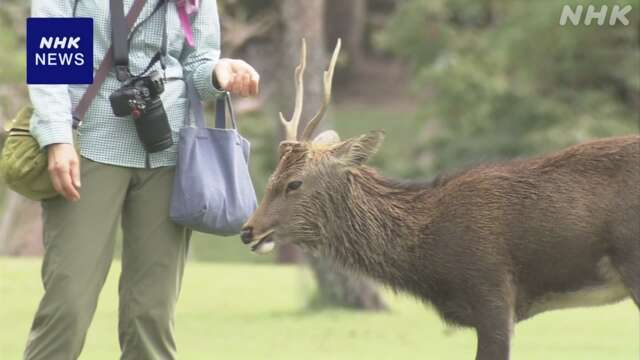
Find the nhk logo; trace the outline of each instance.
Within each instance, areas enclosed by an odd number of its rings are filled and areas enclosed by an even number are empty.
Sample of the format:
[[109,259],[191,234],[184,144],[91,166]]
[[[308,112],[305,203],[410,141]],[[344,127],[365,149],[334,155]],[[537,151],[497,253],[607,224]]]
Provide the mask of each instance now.
[[93,20],[89,18],[27,18],[27,84],[90,84],[93,80],[93,69],[92,65],[93,53]]
[[591,25],[595,19],[598,26],[602,26],[606,23],[610,26],[614,26],[619,23],[625,26],[629,26],[629,20],[626,16],[633,10],[631,5],[622,6],[618,5],[611,6],[603,5],[598,9],[595,5],[582,6],[584,5],[578,5],[573,8],[568,5],[564,5],[560,17],[559,25],[565,26],[568,20],[572,25],[577,26],[582,23],[587,26]]
[[50,52],[46,52],[42,50],[57,49],[80,49],[79,45],[80,37],[42,37],[39,46],[40,52],[36,53],[35,56],[36,65],[69,65],[73,64],[79,66],[83,66],[85,61],[84,54],[80,52],[70,53]]

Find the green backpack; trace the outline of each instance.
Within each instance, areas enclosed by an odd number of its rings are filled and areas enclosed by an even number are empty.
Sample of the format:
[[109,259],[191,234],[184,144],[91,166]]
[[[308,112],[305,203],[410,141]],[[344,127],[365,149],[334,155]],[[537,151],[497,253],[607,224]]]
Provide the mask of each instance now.
[[46,151],[42,149],[30,133],[29,128],[30,120],[33,113],[33,107],[27,106],[19,111],[12,123],[0,157],[0,174],[10,189],[32,200],[41,200],[53,197],[57,195],[49,176],[48,169],[48,156]]

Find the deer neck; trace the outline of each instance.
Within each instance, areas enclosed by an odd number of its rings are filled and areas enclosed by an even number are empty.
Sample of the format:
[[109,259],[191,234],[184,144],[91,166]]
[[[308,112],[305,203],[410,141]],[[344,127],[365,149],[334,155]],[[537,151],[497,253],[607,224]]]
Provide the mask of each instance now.
[[325,194],[325,211],[321,212],[319,224],[326,224],[319,229],[324,252],[348,268],[353,268],[384,281],[395,277],[400,273],[408,271],[406,259],[412,250],[414,241],[425,235],[420,234],[420,229],[424,229],[425,214],[428,206],[425,200],[428,192],[428,188],[404,186],[383,177],[371,168],[362,167],[348,172],[348,186],[336,184],[336,188]]

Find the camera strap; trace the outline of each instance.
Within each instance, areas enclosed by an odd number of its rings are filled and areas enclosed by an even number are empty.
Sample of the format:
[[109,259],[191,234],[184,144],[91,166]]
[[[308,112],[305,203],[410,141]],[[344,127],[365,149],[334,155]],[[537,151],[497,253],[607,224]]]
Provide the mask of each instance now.
[[[140,74],[136,75],[131,74],[129,66],[129,50],[132,37],[128,37],[130,28],[124,26],[124,8],[123,0],[110,0],[110,5],[112,32],[113,60],[115,65],[116,77],[119,81],[123,82],[134,76],[139,76],[143,75],[159,61],[163,71],[166,69],[165,59],[167,54],[167,44],[168,40],[167,33],[167,13],[165,5],[164,22],[161,44],[159,51],[154,55],[145,69]],[[139,27],[156,13],[162,6],[167,4],[167,0],[159,0],[149,16],[137,25],[131,32],[133,34]]]
[[[107,51],[99,67],[94,76],[94,81],[87,89],[73,111],[73,128],[76,129],[82,121],[88,109],[108,74],[113,64],[113,54],[114,47],[113,44]],[[132,28],[143,8],[147,0],[135,0],[128,13],[126,19],[125,27],[127,32]]]
[[127,40],[129,29],[126,25],[126,20],[124,14],[124,7],[123,0],[110,0],[110,8],[112,37],[113,59],[116,74],[116,78],[121,82],[126,80],[130,77],[128,55],[129,50]]
[[[168,38],[167,31],[168,33],[167,24],[167,11],[165,6],[165,18],[161,43],[161,47],[152,58],[149,63],[140,75],[147,73],[157,62],[160,62],[161,67],[163,71],[163,77],[165,77],[167,49],[168,45]],[[158,4],[166,3],[166,1],[161,0]]]

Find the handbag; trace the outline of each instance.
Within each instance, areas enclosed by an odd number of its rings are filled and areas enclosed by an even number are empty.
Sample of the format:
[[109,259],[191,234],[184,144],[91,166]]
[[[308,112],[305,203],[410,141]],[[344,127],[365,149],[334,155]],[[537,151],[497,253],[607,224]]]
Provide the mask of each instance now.
[[[198,99],[193,85],[187,82],[187,91],[189,95],[191,112],[196,121],[193,125],[188,115],[184,126],[179,133],[178,156],[170,209],[170,218],[175,222],[197,231],[226,236],[239,233],[242,226],[257,207],[257,201],[248,166],[250,149],[250,142],[242,137],[237,129],[237,124],[230,97],[226,92],[216,100],[216,111],[215,128],[206,128],[201,101]],[[229,111],[231,128],[226,128],[226,110]]]
[[[0,157],[0,175],[8,187],[14,191],[30,199],[38,201],[54,197],[58,195],[53,186],[48,171],[48,155],[46,150],[42,149],[30,132],[30,122],[34,109],[30,106],[25,106],[18,113],[12,123]],[[108,49],[95,75],[93,83],[86,90],[73,112],[73,121],[72,126],[75,131],[82,121],[91,103],[97,94],[113,64],[113,46]],[[147,0],[136,0],[126,16],[126,26],[131,29]]]

